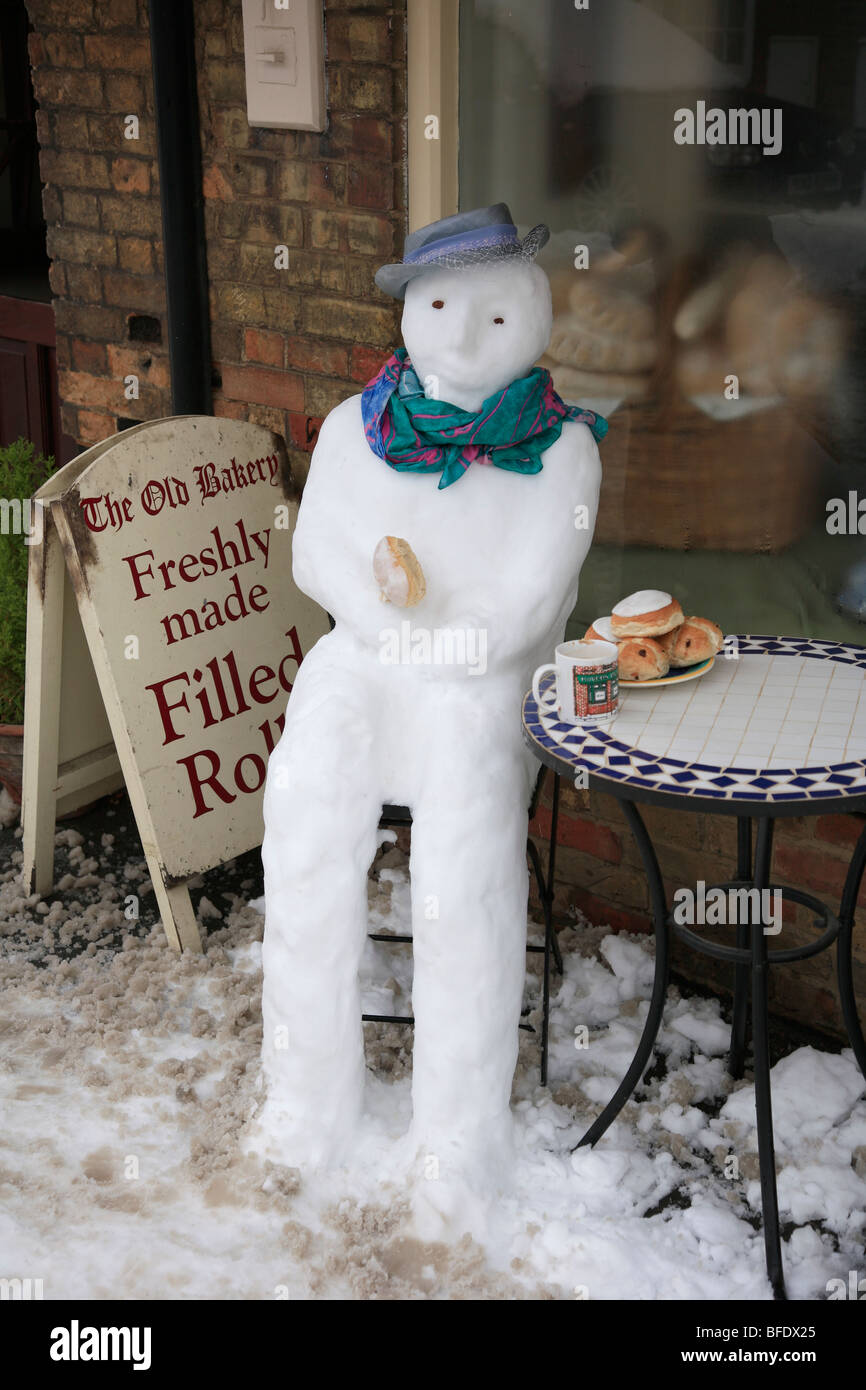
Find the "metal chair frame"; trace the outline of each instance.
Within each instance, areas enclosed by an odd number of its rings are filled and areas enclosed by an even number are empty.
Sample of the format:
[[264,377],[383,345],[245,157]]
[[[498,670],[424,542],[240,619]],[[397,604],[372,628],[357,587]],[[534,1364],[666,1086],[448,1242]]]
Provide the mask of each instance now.
[[[550,966],[552,957],[558,974],[562,974],[562,957],[553,924],[553,891],[555,860],[554,850],[559,800],[559,777],[554,778],[551,841],[546,877],[538,849],[531,838],[527,837],[527,852],[537,884],[544,920],[544,945],[527,944],[527,952],[543,954],[542,989],[542,1014],[540,1048],[540,1076],[542,1085],[547,1085],[550,1000]],[[379,823],[380,829],[411,829],[412,819],[409,807],[386,805]],[[362,1021],[386,1023],[410,1026],[414,1025],[414,1017],[407,1015],[362,1014]],[[547,769],[541,766],[535,785],[528,813],[529,822],[534,818]],[[367,934],[371,940],[393,944],[413,942],[412,935],[379,933]],[[537,1031],[530,1023],[519,1023],[520,1030],[531,1032]]]

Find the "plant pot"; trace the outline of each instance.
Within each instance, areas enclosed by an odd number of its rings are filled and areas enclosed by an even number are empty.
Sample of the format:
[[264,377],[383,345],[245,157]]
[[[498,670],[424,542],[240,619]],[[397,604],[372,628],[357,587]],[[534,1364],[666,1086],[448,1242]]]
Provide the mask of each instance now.
[[23,743],[24,729],[23,725],[0,724],[0,782],[6,789],[16,804],[20,804],[21,800],[23,765]]

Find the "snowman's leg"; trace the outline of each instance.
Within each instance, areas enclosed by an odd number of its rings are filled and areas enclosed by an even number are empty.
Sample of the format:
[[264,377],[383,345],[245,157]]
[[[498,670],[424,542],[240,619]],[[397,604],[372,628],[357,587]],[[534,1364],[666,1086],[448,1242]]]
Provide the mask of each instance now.
[[416,1019],[413,1061],[413,1140],[419,1149],[423,1174],[432,1184],[454,1172],[488,1181],[507,1172],[511,1156],[512,1124],[509,1099],[518,1050],[518,1030],[526,966],[528,874],[525,855],[529,786],[527,760],[514,734],[514,711],[509,707],[500,720],[454,717],[429,763],[429,772],[413,810],[411,861],[414,951],[413,1013]]
[[371,708],[376,708],[362,670],[349,670],[330,659],[317,661],[318,648],[305,659],[289,704],[285,731],[269,762],[264,809],[265,833],[262,854],[265,872],[266,919],[263,946],[263,1021],[262,1066],[266,1100],[245,1136],[244,1149],[287,1164],[336,1162],[344,1157],[363,1101],[364,1059],[358,973],[367,927],[367,874],[374,855],[381,803],[376,772]]

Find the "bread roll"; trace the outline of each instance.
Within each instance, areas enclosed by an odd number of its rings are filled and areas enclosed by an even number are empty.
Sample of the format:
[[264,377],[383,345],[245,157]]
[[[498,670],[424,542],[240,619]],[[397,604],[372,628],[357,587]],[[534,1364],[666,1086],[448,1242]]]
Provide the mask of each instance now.
[[611,620],[609,616],[596,618],[587,630],[584,636],[584,640],[599,640],[616,643],[617,639],[613,632],[611,625]]
[[616,397],[630,400],[645,397],[649,392],[651,378],[648,373],[624,373],[582,370],[556,361],[546,353],[539,361],[538,365],[547,368],[551,373],[556,391],[567,401],[580,404],[585,398]]
[[668,674],[670,664],[667,656],[658,642],[651,638],[632,637],[621,641],[618,648],[618,668],[620,679],[630,681],[642,681],[662,677]]
[[670,665],[675,668],[682,668],[708,659],[720,650],[724,639],[722,631],[715,623],[705,618],[692,616],[688,618],[675,630],[669,650]]
[[653,637],[667,632],[683,622],[682,606],[670,594],[663,591],[645,590],[635,592],[613,607],[611,618],[612,629],[618,640],[630,636],[640,636]]
[[401,607],[414,606],[424,598],[426,591],[426,584],[421,566],[407,540],[386,535],[377,545],[373,557],[373,571],[383,599]]
[[602,336],[627,338],[631,341],[644,341],[655,344],[655,315],[648,301],[613,284],[610,276],[598,277],[575,271],[568,295],[569,309],[589,332]]
[[548,348],[548,355],[557,361],[573,367],[602,371],[637,372],[647,370],[654,365],[657,355],[657,342],[655,338],[634,339],[595,332],[584,319],[572,312],[555,319]]

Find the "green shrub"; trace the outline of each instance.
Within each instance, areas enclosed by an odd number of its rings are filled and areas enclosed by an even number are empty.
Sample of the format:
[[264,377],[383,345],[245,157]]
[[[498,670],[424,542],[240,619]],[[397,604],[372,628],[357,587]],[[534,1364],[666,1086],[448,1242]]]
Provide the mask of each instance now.
[[[16,515],[9,506],[0,514],[0,723],[22,723],[24,707],[25,643],[28,560],[31,546],[25,543],[25,535],[15,529]],[[0,498],[9,501],[29,499],[54,470],[54,460],[40,455],[30,441],[20,438],[13,443],[0,448]],[[37,524],[34,510],[28,520],[31,526]],[[26,507],[23,511],[23,524],[28,524]]]

